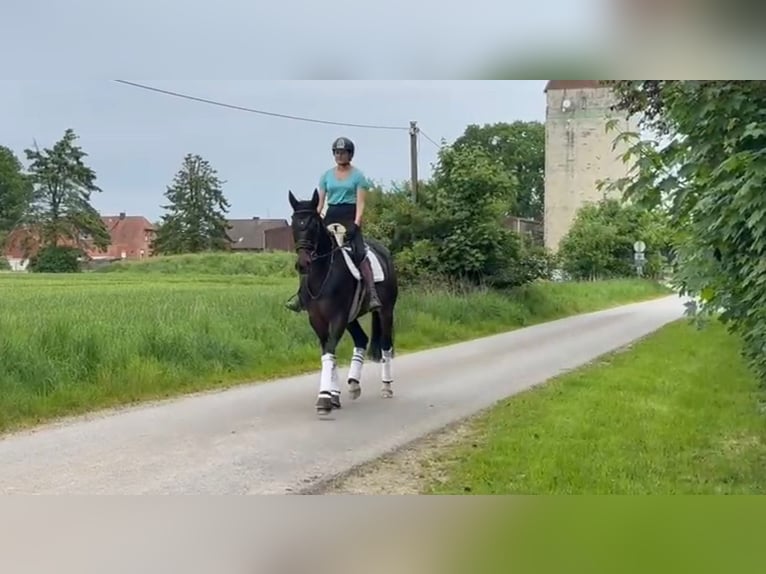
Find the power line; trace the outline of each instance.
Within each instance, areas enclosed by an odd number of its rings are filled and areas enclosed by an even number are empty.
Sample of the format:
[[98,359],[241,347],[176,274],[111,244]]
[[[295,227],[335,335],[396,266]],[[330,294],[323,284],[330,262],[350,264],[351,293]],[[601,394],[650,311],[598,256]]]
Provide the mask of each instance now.
[[282,118],[313,123],[370,129],[375,129],[405,131],[409,130],[409,127],[366,124],[360,124],[317,119],[260,110],[231,104],[167,90],[123,80],[112,80],[115,82],[146,90],[204,103],[241,111]]
[[442,146],[424,132],[421,127],[419,131],[425,138],[438,148],[441,148]]
[[418,134],[422,134],[429,142],[439,149],[443,146],[437,142],[417,126],[417,122],[411,121],[409,127],[351,123],[317,119],[260,110],[199,97],[124,80],[112,80],[115,82],[142,89],[189,100],[196,101],[240,111],[313,123],[370,129],[376,129],[402,131],[407,130],[410,134],[410,141],[411,155],[410,162],[413,199],[416,197],[418,184],[418,157],[420,148]]

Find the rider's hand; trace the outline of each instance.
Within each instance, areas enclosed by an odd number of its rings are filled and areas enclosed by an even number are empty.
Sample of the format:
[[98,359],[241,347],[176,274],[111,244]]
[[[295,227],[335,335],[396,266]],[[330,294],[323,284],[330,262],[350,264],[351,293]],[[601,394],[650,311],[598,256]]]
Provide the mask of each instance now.
[[347,241],[351,241],[356,234],[358,230],[358,225],[357,227],[356,223],[351,223],[347,228],[345,236],[345,240]]

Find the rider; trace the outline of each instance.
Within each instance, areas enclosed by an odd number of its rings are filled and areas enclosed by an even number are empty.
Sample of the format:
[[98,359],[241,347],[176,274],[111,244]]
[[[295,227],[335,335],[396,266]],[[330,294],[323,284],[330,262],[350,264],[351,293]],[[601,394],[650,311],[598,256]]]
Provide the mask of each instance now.
[[[337,165],[323,173],[319,182],[319,203],[317,209],[320,215],[326,202],[328,207],[324,219],[325,224],[340,223],[346,228],[346,240],[350,242],[352,249],[352,258],[359,267],[370,295],[369,310],[374,311],[381,307],[374,282],[370,261],[365,255],[365,247],[361,230],[367,187],[367,181],[362,171],[351,165],[355,150],[354,144],[349,138],[339,137],[332,143],[332,152]],[[299,291],[293,302],[287,305],[288,309],[299,312],[303,309],[299,286]],[[301,276],[301,287],[306,277]]]

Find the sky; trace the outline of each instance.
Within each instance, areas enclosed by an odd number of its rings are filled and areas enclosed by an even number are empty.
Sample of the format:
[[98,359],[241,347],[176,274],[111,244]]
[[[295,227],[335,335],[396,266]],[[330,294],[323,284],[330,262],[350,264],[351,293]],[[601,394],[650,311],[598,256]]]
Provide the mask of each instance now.
[[[405,131],[323,125],[234,110],[149,91],[108,80],[49,80],[0,80],[0,144],[11,148],[26,167],[25,147],[51,147],[69,127],[74,129],[104,192],[94,195],[92,203],[104,216],[124,212],[157,221],[162,213],[163,195],[187,153],[199,154],[211,163],[225,183],[223,189],[230,203],[229,218],[289,217],[288,189],[299,197],[310,197],[323,171],[333,166],[331,147],[333,139],[343,134],[356,142],[355,164],[371,179],[385,186],[409,179],[409,133]],[[357,81],[307,80],[147,80],[123,78],[131,82],[259,110],[341,122],[407,127],[412,119],[437,143],[444,137],[449,143],[462,134],[467,124],[545,120],[545,80],[477,81],[446,80],[424,81],[402,80]],[[421,136],[419,148],[419,171],[422,180],[429,177],[439,149]]]
[[[613,76],[624,74],[623,54],[645,54],[649,46],[657,46],[663,57],[651,62],[666,62],[679,52],[642,36],[626,34],[626,22],[637,17],[634,9],[627,19],[618,12],[629,5],[651,15],[652,25],[667,19],[671,36],[677,36],[679,19],[688,20],[689,9],[672,19],[659,8],[668,5],[682,6],[687,0],[475,0],[456,4],[437,0],[372,0],[335,4],[310,0],[190,2],[186,0],[135,0],[119,3],[96,0],[2,0],[0,47],[8,57],[0,85],[0,145],[11,147],[25,164],[24,147],[53,145],[69,127],[75,130],[104,191],[92,201],[102,214],[141,214],[155,222],[162,213],[163,194],[188,152],[202,155],[218,172],[231,205],[229,217],[288,217],[287,190],[308,198],[323,171],[332,166],[331,141],[342,134],[357,142],[356,164],[373,180],[384,185],[410,178],[408,132],[321,125],[227,109],[118,84],[107,78],[118,78],[241,106],[333,121],[407,126],[412,119],[434,140],[454,141],[470,123],[545,119],[545,80],[481,81],[481,77],[514,76],[507,70],[542,70],[538,75],[593,76],[593,60],[600,66],[611,57]],[[419,170],[427,178],[438,149],[421,137]],[[628,37],[634,37],[641,50],[629,51]],[[284,78],[280,80],[233,80],[216,78]],[[428,80],[378,80],[374,78],[432,78]],[[710,62],[693,51],[692,63]]]

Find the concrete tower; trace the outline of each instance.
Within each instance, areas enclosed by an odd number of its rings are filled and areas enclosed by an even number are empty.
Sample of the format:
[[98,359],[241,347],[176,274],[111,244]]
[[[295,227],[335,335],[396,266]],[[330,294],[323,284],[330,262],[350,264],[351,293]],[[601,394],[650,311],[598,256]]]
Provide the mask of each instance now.
[[[600,84],[599,80],[550,80],[545,88],[546,98],[545,192],[544,243],[550,249],[557,252],[560,241],[568,232],[580,207],[586,202],[601,200],[605,194],[597,189],[597,180],[611,178],[615,179],[627,176],[629,168],[620,157],[627,149],[627,144],[622,144],[612,151],[613,142],[618,132],[624,130],[637,130],[634,118],[629,121],[609,109],[615,100],[612,90]],[[618,131],[606,131],[606,122],[612,117],[619,117],[623,120],[618,126]]]

